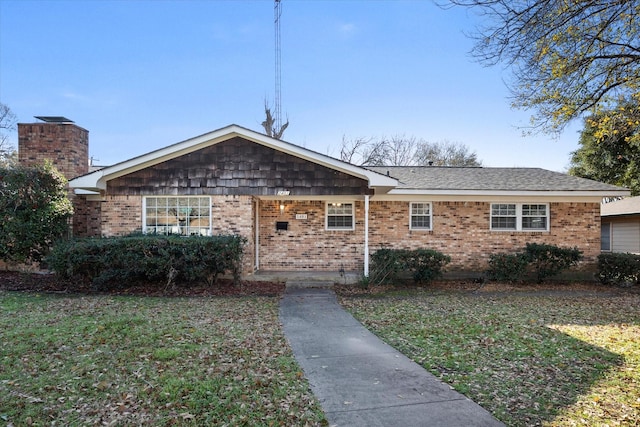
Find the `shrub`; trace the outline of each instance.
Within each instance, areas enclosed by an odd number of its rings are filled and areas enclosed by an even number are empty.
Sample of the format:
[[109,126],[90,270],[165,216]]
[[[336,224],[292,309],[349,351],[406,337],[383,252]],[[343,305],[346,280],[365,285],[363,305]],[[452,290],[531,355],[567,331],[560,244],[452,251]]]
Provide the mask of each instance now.
[[541,283],[547,278],[558,274],[576,264],[582,259],[582,252],[576,248],[564,248],[547,244],[527,243],[525,248],[517,253],[509,254],[502,253],[490,255],[489,264],[487,275],[490,280],[513,282],[522,281],[526,280],[530,276],[534,276],[537,283]]
[[402,269],[401,250],[382,248],[373,253],[371,257],[371,264],[369,278],[369,283],[374,284],[379,284],[393,282],[397,281],[399,273]]
[[429,282],[441,276],[444,266],[450,262],[450,257],[438,251],[429,249],[418,249],[414,250],[400,249],[390,249],[384,248],[375,252],[372,256],[372,263],[369,278],[370,283],[377,284],[395,282],[399,281],[402,272],[410,272],[414,281],[418,283],[424,283]]
[[640,281],[640,255],[625,253],[603,253],[598,256],[598,267],[597,278],[604,284],[611,284],[621,286],[637,285]]
[[239,280],[243,250],[246,241],[243,237],[232,235],[223,235],[208,237],[194,236],[190,237],[170,236],[145,236],[138,235],[125,237],[71,240],[57,244],[47,258],[48,266],[64,278],[73,278],[91,282],[97,288],[105,290],[113,287],[122,288],[127,286],[132,282],[144,280],[151,281],[164,281],[168,287],[180,282],[205,282],[212,284],[222,273],[231,272],[235,281]]
[[526,243],[525,255],[534,274],[538,283],[542,283],[548,277],[554,276],[567,269],[577,264],[582,258],[582,252],[576,248],[562,248],[554,245],[531,243]]
[[39,262],[48,252],[55,241],[68,233],[68,220],[73,210],[71,203],[67,197],[66,180],[51,163],[47,162],[43,165],[30,167],[20,166],[0,167],[0,260],[19,263],[35,261]]
[[512,283],[524,280],[527,274],[527,268],[529,263],[527,257],[522,253],[511,254],[502,253],[498,254],[490,254],[489,267],[487,274],[489,280],[503,281]]
[[406,270],[412,272],[414,281],[418,283],[427,283],[441,277],[443,268],[451,261],[450,257],[438,251],[430,249],[416,249],[418,250],[406,251],[404,255],[404,266]]

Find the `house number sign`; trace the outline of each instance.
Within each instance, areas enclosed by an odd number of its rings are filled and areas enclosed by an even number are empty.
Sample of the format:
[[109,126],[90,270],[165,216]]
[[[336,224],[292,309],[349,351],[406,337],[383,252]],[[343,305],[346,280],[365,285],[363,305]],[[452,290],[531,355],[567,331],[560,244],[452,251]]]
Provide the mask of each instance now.
[[306,220],[307,218],[307,214],[296,214],[295,218],[298,220]]

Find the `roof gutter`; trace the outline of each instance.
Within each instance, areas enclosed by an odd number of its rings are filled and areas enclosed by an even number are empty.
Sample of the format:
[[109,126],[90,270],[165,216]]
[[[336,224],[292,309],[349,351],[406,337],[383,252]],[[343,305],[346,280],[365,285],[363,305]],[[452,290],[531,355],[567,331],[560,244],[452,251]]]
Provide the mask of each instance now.
[[396,189],[390,190],[387,194],[391,196],[414,195],[442,195],[465,196],[523,196],[542,197],[546,196],[555,197],[609,197],[626,196],[630,195],[630,191],[626,190],[580,190],[576,191],[570,190],[551,190],[547,191],[541,190],[480,190],[453,190],[431,189]]

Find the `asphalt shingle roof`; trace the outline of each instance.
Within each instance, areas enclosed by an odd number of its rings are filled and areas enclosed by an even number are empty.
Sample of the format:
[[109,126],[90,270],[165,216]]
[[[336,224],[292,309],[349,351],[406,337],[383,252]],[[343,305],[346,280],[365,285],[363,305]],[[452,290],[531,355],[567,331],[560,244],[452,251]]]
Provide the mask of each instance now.
[[400,183],[397,189],[444,190],[495,191],[621,191],[623,188],[591,180],[568,175],[539,168],[497,168],[475,167],[450,167],[428,166],[409,167],[405,166],[368,166],[367,169],[396,178]]

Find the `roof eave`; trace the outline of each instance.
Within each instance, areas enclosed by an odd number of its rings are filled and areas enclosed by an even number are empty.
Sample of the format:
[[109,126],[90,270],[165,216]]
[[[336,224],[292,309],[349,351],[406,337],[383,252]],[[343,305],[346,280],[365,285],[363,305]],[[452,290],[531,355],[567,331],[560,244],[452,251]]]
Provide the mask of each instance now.
[[601,217],[605,218],[616,217],[620,218],[627,217],[632,217],[639,216],[640,212],[625,212],[611,213],[601,212]]
[[[84,190],[94,192],[99,192],[102,190],[106,190],[106,180],[103,180],[103,169],[95,172],[85,175],[69,180],[69,186],[74,189],[79,190]],[[76,194],[79,194],[76,190]]]
[[631,193],[627,190],[549,190],[545,191],[541,190],[467,190],[441,189],[400,189],[396,188],[388,192],[389,195],[450,195],[454,196],[458,195],[463,196],[473,195],[484,196],[533,196],[537,197],[541,196],[560,197],[610,197],[627,196]]
[[70,180],[69,185],[73,188],[80,188],[93,191],[106,189],[106,182],[119,177],[163,162],[236,137],[241,137],[248,140],[293,156],[366,180],[372,188],[394,188],[399,184],[396,179],[320,154],[299,146],[272,138],[260,133],[235,125],[231,125],[224,128],[204,134],[134,158],[80,177]]

